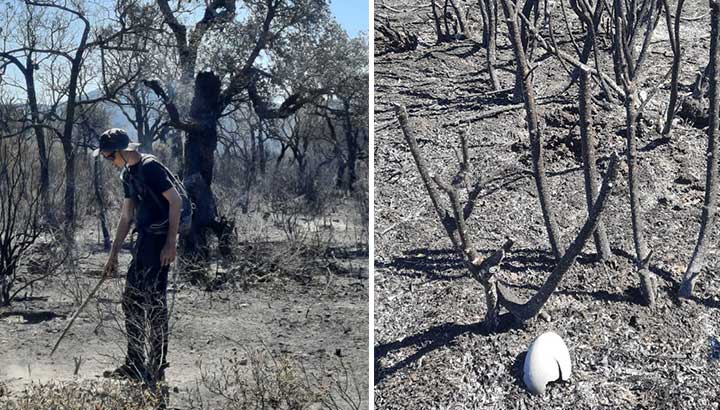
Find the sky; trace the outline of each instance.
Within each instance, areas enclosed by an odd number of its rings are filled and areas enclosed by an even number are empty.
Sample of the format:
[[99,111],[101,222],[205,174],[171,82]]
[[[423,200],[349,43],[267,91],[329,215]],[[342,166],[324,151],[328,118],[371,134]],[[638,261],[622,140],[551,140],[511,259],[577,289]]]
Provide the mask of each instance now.
[[361,31],[367,33],[369,22],[369,0],[331,0],[331,9],[332,13],[351,37],[356,37]]

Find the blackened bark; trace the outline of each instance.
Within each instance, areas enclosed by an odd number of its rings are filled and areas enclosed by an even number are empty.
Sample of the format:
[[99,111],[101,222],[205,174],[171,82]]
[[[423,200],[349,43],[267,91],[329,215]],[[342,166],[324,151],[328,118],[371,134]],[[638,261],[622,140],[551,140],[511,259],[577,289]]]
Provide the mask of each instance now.
[[219,97],[221,84],[219,79],[213,72],[200,72],[195,80],[194,94],[190,110],[190,117],[194,126],[187,136],[185,148],[184,175],[188,176],[199,172],[208,185],[212,185],[213,175],[214,156],[217,145],[217,122],[223,108],[220,104]]
[[217,144],[217,123],[223,108],[219,100],[221,81],[213,72],[202,72],[197,74],[190,111],[190,115],[193,125],[189,130],[185,141],[184,158],[184,175],[186,179],[198,174],[202,179],[203,184],[191,184],[187,186],[190,195],[194,200],[196,211],[194,216],[190,235],[185,240],[185,251],[191,255],[204,257],[208,256],[206,233],[207,229],[217,216],[211,187],[213,178],[214,157]]
[[633,38],[639,30],[633,27],[633,22],[638,12],[632,3],[626,11],[626,3],[621,0],[615,0],[614,4],[613,59],[613,66],[620,82],[623,86],[625,96],[624,103],[626,114],[626,151],[628,170],[628,184],[634,245],[636,254],[635,262],[640,281],[640,290],[645,304],[653,306],[655,298],[655,284],[654,278],[647,268],[651,254],[648,250],[644,235],[644,225],[640,212],[640,206],[639,191],[637,179],[637,148],[636,135],[640,125],[638,121],[636,84],[644,56],[648,50],[654,22],[653,14],[655,10],[651,5],[648,20],[648,27],[640,54],[636,56]]
[[[539,3],[538,0],[525,0],[523,8],[519,11],[525,18],[520,20],[519,30],[517,30],[517,21],[514,22],[522,47],[523,54],[529,65],[529,63],[531,58],[528,52],[529,37],[528,36],[528,27],[526,21],[528,22],[533,9],[536,11],[536,17]],[[522,80],[526,74],[521,74],[522,68],[518,65],[516,68],[515,85],[514,87],[513,102],[517,103],[522,102],[525,95]],[[511,18],[514,20],[514,16],[509,16],[506,8],[506,18]],[[513,35],[511,32],[511,43],[513,43]],[[517,1],[516,4],[510,9],[515,10],[514,7],[517,7]],[[508,4],[503,3],[504,9]],[[504,2],[506,0],[500,0]]]
[[667,0],[663,0],[667,19],[668,30],[673,53],[673,58],[671,80],[671,91],[666,115],[666,119],[664,127],[662,131],[662,135],[668,135],[672,128],[672,123],[674,118],[678,95],[679,66],[681,61],[680,36],[680,24],[683,4],[685,0],[678,0],[675,16],[674,24],[671,30],[670,15],[670,11]]
[[346,189],[351,192],[354,190],[354,185],[357,179],[356,172],[356,164],[358,157],[358,150],[359,150],[357,138],[358,138],[358,134],[354,128],[352,122],[351,113],[351,109],[349,101],[345,101],[343,106],[344,110],[343,115],[345,126],[344,125],[347,151],[348,157],[347,155],[346,169],[348,176]]
[[147,119],[145,116],[145,106],[136,92],[133,92],[132,100],[135,117],[136,130],[139,144],[140,142],[142,152],[153,154],[153,136],[147,127]]
[[42,202],[43,215],[48,223],[53,224],[55,223],[50,202],[49,191],[50,187],[49,174],[49,162],[44,131],[40,123],[39,109],[34,80],[34,76],[35,64],[32,59],[31,54],[29,54],[26,60],[26,64],[24,72],[28,98],[28,103],[34,128],[38,150],[40,170],[39,187],[39,192]]
[[626,116],[626,147],[628,170],[628,185],[633,233],[633,237],[636,253],[636,266],[640,280],[640,289],[645,303],[650,306],[655,302],[655,290],[654,281],[647,267],[650,255],[645,240],[644,234],[645,228],[640,213],[639,189],[637,179],[637,150],[636,133],[639,125],[637,110],[637,93],[632,83],[626,87],[626,98],[625,102]]
[[[591,78],[589,70],[581,69],[580,78],[580,88],[579,109],[580,123],[581,145],[584,174],[584,181],[587,207],[589,213],[598,193],[598,187],[597,182],[598,174],[596,165],[595,144],[594,132],[592,122],[591,83]],[[599,219],[594,234],[594,240],[597,253],[601,260],[608,260],[611,256],[611,251],[603,223]]]
[[266,138],[261,130],[258,134],[257,139],[258,160],[259,170],[260,175],[263,176],[265,175],[267,166],[267,152],[265,148],[265,140]]
[[558,261],[562,255],[561,252],[562,246],[559,232],[547,190],[547,184],[544,166],[542,139],[538,118],[537,107],[527,59],[514,15],[514,11],[509,0],[501,0],[506,19],[517,66],[517,72],[523,92],[532,157],[533,172],[544,221],[553,254]]
[[[71,142],[62,141],[62,145],[64,153],[65,163],[65,180],[64,203],[64,227],[65,239],[70,243],[74,243],[75,218],[76,174],[75,153]],[[70,138],[73,132],[70,130]]]
[[700,231],[693,255],[684,275],[679,294],[683,297],[688,298],[692,296],[693,289],[702,269],[708,240],[714,225],[717,209],[718,159],[718,139],[720,119],[720,89],[718,85],[718,70],[720,63],[720,2],[716,0],[709,0],[711,11],[711,37],[709,71],[710,103],[708,137],[706,182],[704,202],[702,212]]
[[98,206],[98,215],[101,226],[101,229],[103,237],[103,247],[105,251],[110,250],[111,245],[111,241],[107,224],[106,210],[105,201],[102,192],[102,180],[101,169],[99,165],[101,158],[96,157],[93,166],[93,185],[96,202]]
[[328,129],[330,133],[330,137],[333,142],[333,154],[338,165],[338,169],[336,175],[335,188],[339,189],[343,188],[346,163],[340,144],[338,140],[336,128],[333,122],[333,119],[328,115],[326,115],[325,118]]
[[496,57],[497,21],[497,0],[481,0],[481,8],[484,9],[487,16],[485,20],[486,33],[486,60],[487,62],[489,75],[495,91],[500,90],[500,84],[495,71]]

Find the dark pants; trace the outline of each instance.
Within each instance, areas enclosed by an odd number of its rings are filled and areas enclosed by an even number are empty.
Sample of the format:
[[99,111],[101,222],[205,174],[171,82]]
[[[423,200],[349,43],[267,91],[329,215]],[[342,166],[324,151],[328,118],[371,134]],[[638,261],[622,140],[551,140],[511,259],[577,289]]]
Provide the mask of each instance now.
[[[128,271],[125,289],[122,304],[125,315],[126,332],[128,339],[126,364],[145,373],[154,380],[162,380],[167,357],[168,341],[168,318],[167,295],[168,274],[169,266],[160,267],[160,254],[166,240],[166,235],[154,235],[140,232],[134,247],[133,260]],[[145,346],[149,346],[147,364],[145,360]]]

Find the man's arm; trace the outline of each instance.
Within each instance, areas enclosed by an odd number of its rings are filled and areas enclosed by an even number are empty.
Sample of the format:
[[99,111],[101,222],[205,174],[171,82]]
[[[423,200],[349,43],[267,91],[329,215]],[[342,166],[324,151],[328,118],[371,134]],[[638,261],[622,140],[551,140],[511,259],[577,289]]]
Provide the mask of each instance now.
[[120,218],[117,226],[115,238],[112,244],[108,261],[106,264],[103,272],[105,276],[111,276],[116,271],[118,254],[130,229],[131,224],[134,218],[134,204],[131,198],[125,198],[122,206]]
[[161,252],[160,259],[162,266],[170,265],[175,259],[176,255],[177,236],[179,228],[181,210],[182,200],[176,189],[173,187],[163,192],[162,196],[168,201],[169,207],[169,223],[165,246],[163,248]]

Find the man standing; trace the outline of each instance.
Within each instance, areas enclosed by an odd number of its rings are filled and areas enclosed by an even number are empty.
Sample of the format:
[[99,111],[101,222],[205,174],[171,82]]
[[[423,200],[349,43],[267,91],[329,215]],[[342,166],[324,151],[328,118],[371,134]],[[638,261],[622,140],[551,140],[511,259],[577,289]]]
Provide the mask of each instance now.
[[[118,254],[133,222],[138,235],[134,246],[132,262],[128,270],[122,305],[125,316],[127,339],[127,355],[123,364],[114,370],[104,372],[105,377],[154,383],[164,379],[164,371],[167,366],[168,330],[167,289],[169,267],[176,257],[176,249],[182,202],[180,195],[174,186],[166,168],[154,157],[136,152],[139,144],[131,143],[128,134],[122,129],[112,128],[100,135],[99,148],[94,151],[93,156],[101,155],[123,171],[121,175],[124,192],[124,199],[116,234],[103,274],[107,277],[112,276],[118,269]],[[146,362],[145,345],[150,345]]]

